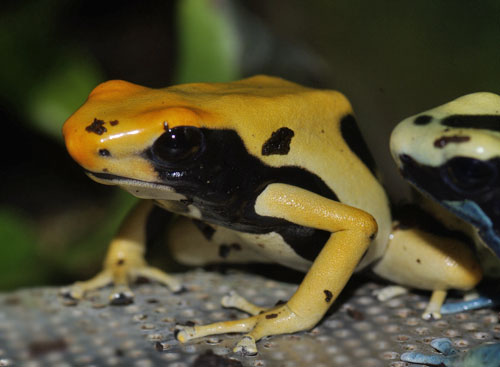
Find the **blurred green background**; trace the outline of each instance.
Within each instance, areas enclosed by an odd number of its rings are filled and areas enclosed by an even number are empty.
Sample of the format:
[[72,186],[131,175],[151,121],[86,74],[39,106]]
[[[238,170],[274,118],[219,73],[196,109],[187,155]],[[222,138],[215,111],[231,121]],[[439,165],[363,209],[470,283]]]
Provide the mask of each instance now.
[[109,79],[122,79],[152,87],[195,81],[225,81],[260,73],[276,75],[311,86],[337,89],[346,94],[353,104],[359,123],[380,167],[391,196],[396,200],[403,198],[407,189],[394,168],[388,149],[389,134],[394,125],[403,118],[471,92],[482,91],[500,92],[500,2],[493,0],[474,2],[467,0],[444,1],[278,0],[192,0],[131,2],[83,0],[75,1],[39,0],[35,1],[5,1],[0,6],[0,112],[3,136],[0,193],[0,290],[44,284],[64,284],[91,276],[99,269],[109,240],[134,199],[120,191],[91,182],[65,152],[60,131],[63,122],[85,99],[95,85]]

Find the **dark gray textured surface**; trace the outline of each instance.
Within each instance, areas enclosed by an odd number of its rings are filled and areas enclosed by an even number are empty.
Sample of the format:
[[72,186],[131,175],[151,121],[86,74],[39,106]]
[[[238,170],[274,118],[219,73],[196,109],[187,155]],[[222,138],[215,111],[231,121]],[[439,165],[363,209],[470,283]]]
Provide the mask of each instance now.
[[[241,312],[222,308],[219,303],[221,297],[230,290],[235,290],[243,296],[260,305],[271,305],[290,296],[296,286],[242,273],[231,273],[223,275],[201,271],[192,271],[179,276],[190,291],[176,296],[160,285],[146,284],[134,286],[136,302],[127,306],[108,306],[106,300],[109,288],[93,293],[76,305],[68,306],[57,295],[59,289],[51,288],[28,289],[0,295],[0,366],[40,367],[45,366],[128,366],[147,367],[152,366],[191,367],[208,349],[223,357],[238,360],[244,367],[289,367],[312,366],[400,367],[408,365],[398,360],[401,353],[413,350],[425,353],[434,353],[428,343],[436,337],[449,337],[460,350],[500,337],[500,328],[497,312],[486,310],[445,316],[442,320],[424,321],[419,317],[426,303],[424,296],[412,294],[381,303],[371,293],[380,286],[369,282],[356,288],[351,297],[311,331],[267,338],[258,343],[259,355],[252,357],[243,357],[233,353],[232,349],[241,335],[222,335],[204,338],[182,345],[173,338],[173,331],[176,323],[194,322],[200,324],[246,316]],[[233,366],[229,362],[219,358],[217,366]]]

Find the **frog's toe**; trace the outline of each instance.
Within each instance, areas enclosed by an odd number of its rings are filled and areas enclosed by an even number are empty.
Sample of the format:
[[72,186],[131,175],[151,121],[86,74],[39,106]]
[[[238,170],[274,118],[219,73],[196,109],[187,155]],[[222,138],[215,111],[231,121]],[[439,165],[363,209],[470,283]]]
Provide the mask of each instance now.
[[180,293],[186,290],[178,280],[174,277],[155,267],[149,266],[145,266],[136,269],[131,272],[135,278],[143,277],[153,281],[157,282],[166,286],[174,293]]
[[231,291],[221,299],[221,305],[226,308],[235,308],[251,315],[257,315],[262,312],[266,310],[266,309],[258,306],[248,301],[237,293],[233,291]]
[[427,320],[438,320],[442,318],[442,316],[440,312],[436,311],[426,311],[422,313],[422,319]]
[[60,290],[60,294],[66,299],[71,300],[79,300],[83,298],[87,292],[98,289],[104,287],[113,282],[113,280],[109,271],[104,270],[92,278],[86,281],[82,281],[76,282],[72,285],[64,288]]
[[436,320],[441,319],[442,316],[440,311],[446,297],[447,292],[444,290],[433,290],[432,294],[428,304],[425,310],[422,315],[423,320]]
[[378,300],[382,302],[408,293],[408,288],[402,286],[394,285],[390,285],[373,291],[373,295],[377,297]]
[[434,339],[431,343],[431,346],[438,351],[442,353],[446,356],[452,355],[457,353],[457,350],[453,348],[453,345],[450,339],[446,338],[436,338],[438,339]]
[[242,354],[243,355],[248,356],[252,356],[257,354],[258,353],[255,339],[251,336],[249,335],[245,335],[236,346],[233,350],[233,352]]
[[191,326],[182,325],[178,325],[175,327],[174,336],[175,338],[182,343],[184,343],[188,341],[197,337],[195,328]]
[[445,357],[440,355],[427,355],[420,353],[413,352],[409,352],[401,355],[401,360],[405,362],[413,363],[418,364],[436,366],[446,366],[447,361]]

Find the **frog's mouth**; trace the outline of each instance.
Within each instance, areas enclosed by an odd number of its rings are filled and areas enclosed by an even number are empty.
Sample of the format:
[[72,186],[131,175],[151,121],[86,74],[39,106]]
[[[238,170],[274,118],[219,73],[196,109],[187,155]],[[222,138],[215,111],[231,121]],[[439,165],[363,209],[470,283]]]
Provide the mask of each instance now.
[[106,173],[98,173],[90,171],[85,171],[86,174],[93,180],[99,183],[107,185],[116,185],[127,191],[133,195],[141,199],[172,200],[183,200],[187,198],[184,195],[177,193],[174,188],[163,183],[149,182],[139,180],[115,175]]

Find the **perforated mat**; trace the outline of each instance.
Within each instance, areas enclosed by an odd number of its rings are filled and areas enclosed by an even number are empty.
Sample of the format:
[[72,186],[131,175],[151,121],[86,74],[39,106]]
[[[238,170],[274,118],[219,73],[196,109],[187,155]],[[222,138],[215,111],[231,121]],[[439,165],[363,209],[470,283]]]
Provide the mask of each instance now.
[[106,303],[109,288],[96,292],[77,304],[66,302],[57,296],[58,289],[52,288],[29,289],[0,295],[0,366],[43,367],[101,366],[236,367],[292,367],[311,366],[400,367],[409,365],[400,361],[400,354],[413,350],[425,353],[435,353],[428,344],[436,337],[449,337],[461,351],[480,343],[500,338],[500,328],[497,311],[487,310],[444,316],[442,320],[426,321],[419,318],[427,300],[424,295],[411,294],[380,303],[371,293],[380,286],[371,282],[358,285],[350,297],[311,331],[267,338],[258,343],[259,355],[250,357],[243,357],[231,351],[242,335],[223,335],[203,338],[182,345],[174,339],[173,332],[176,323],[184,324],[191,322],[199,324],[247,316],[239,311],[224,309],[220,306],[220,298],[230,290],[235,290],[246,298],[260,305],[274,305],[277,301],[289,298],[296,286],[242,273],[231,273],[223,275],[201,271],[193,271],[178,276],[190,291],[177,295],[158,285],[146,284],[135,286],[136,302],[126,306],[111,306]]

